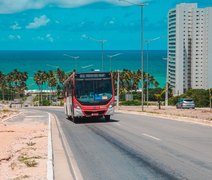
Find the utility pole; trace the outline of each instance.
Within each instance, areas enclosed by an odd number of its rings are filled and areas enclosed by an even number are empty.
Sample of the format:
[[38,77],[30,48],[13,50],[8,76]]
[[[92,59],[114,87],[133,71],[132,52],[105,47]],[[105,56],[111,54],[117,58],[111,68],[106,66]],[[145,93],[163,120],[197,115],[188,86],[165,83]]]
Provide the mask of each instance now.
[[119,87],[120,89],[119,84],[120,83],[119,80],[120,82],[119,70],[118,71],[117,84],[117,108],[119,108]]
[[147,88],[146,86],[147,90],[146,97],[147,102],[147,106],[148,108],[149,96],[149,44],[153,41],[158,40],[162,37],[155,37],[157,38],[146,40],[145,41],[146,45],[147,43],[147,69],[146,67],[147,73]]
[[169,63],[169,58],[164,58],[162,59],[167,61],[166,75],[166,86],[165,99],[165,107],[168,107],[168,87],[169,89],[168,84],[168,73],[169,75],[168,71]]
[[112,71],[112,58],[113,58],[122,54],[123,53],[119,53],[112,55],[108,56],[110,59],[110,71]]
[[81,58],[78,56],[73,56],[66,54],[64,54],[64,56],[74,59],[75,63],[75,71],[77,68],[77,59]]
[[90,37],[86,35],[83,37],[93,41],[97,42],[101,44],[101,48],[102,58],[102,71],[104,71],[104,43],[108,42],[106,41],[108,40],[99,40],[92,37]]
[[212,106],[211,97],[211,89],[209,87],[209,98],[210,108],[210,112],[212,110]]
[[141,14],[140,12],[141,19],[140,23],[141,27],[140,32],[141,30],[141,76],[142,86],[141,103],[142,111],[144,111],[144,72],[143,74],[144,68],[144,25],[143,12],[143,8],[149,4],[137,4],[127,0],[120,0],[118,1],[122,1],[132,5],[137,6],[141,8]]

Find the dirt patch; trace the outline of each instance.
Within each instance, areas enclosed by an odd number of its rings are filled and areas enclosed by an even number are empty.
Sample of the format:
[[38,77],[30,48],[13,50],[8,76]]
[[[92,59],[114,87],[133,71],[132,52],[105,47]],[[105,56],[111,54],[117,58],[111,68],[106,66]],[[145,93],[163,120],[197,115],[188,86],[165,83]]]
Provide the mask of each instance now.
[[9,117],[11,117],[16,115],[20,112],[17,110],[13,110],[5,109],[1,109],[0,112],[0,122],[8,118]]
[[150,115],[162,117],[165,117],[173,119],[188,119],[188,120],[197,122],[198,121],[202,123],[211,124],[212,124],[212,112],[209,108],[203,109],[199,108],[193,109],[177,109],[174,107],[168,106],[170,107],[162,107],[161,109],[157,109],[159,108],[155,106],[144,107],[144,112],[142,112],[142,110],[141,106],[120,106],[118,109],[117,107],[117,111],[128,112],[138,112],[142,114]]
[[[31,179],[40,179],[38,180],[46,179],[47,167],[46,168],[47,159],[48,129],[47,124],[41,123],[25,122],[13,125],[11,123],[7,124],[5,121],[4,124],[0,122],[0,145],[1,143],[0,150],[0,179],[8,180]],[[7,118],[13,114],[8,115],[7,113]]]

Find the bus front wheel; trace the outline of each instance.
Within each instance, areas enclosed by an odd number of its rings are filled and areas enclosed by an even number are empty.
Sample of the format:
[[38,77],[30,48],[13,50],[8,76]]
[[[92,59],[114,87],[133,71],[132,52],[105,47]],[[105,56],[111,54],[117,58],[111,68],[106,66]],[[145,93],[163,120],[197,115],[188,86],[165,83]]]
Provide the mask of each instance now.
[[110,115],[105,115],[105,119],[106,121],[110,121]]

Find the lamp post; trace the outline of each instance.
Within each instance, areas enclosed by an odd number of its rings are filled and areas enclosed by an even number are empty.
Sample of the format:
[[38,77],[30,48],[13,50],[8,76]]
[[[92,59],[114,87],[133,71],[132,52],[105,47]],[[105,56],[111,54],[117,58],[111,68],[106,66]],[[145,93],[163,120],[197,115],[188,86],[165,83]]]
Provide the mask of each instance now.
[[168,84],[168,76],[169,72],[168,74],[169,60],[171,58],[163,58],[163,60],[167,60],[167,64],[166,75],[166,86],[165,99],[165,107],[168,107],[168,87],[169,89]]
[[162,37],[157,37],[149,40],[145,40],[145,42],[147,45],[147,69],[146,67],[147,71],[147,96],[146,94],[147,98],[146,96],[147,100],[147,106],[148,108],[149,95],[149,91],[148,93],[149,89],[149,71],[148,73],[149,69],[148,71],[149,67],[149,44],[153,41],[160,39]]
[[144,30],[143,15],[143,8],[149,4],[138,4],[131,2],[127,0],[120,0],[118,1],[122,1],[132,5],[137,6],[141,8],[141,74],[142,88],[141,101],[142,111],[144,111],[144,72],[143,74],[144,68]]
[[123,53],[119,53],[112,55],[108,56],[110,59],[110,71],[112,71],[111,61],[113,57],[116,57],[122,54]]
[[210,107],[210,111],[212,110],[212,106],[211,97],[212,99],[211,92],[211,88],[209,88],[209,101]]
[[90,68],[88,67],[93,67],[95,65],[91,64],[90,65],[82,66],[80,67],[83,69]]
[[75,61],[81,57],[77,56],[73,56],[66,54],[64,54],[64,56],[74,59],[75,63],[75,71],[77,68],[77,61]]
[[118,71],[117,84],[117,108],[119,108],[119,92],[120,94],[119,90],[120,91],[119,83],[120,85],[120,80],[119,69]]
[[90,37],[86,35],[84,35],[83,38],[86,38],[93,41],[97,42],[101,44],[102,60],[102,71],[104,71],[104,43],[108,42],[106,41],[108,40],[99,40],[92,37]]
[[57,69],[58,68],[60,67],[58,66],[53,65],[49,64],[46,64],[46,66],[52,67]]

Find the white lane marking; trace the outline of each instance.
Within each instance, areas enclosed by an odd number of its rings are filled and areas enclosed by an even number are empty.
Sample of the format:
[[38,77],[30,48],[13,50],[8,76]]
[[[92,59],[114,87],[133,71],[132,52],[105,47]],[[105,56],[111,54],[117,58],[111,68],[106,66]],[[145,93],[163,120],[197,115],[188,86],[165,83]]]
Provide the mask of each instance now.
[[162,140],[158,138],[144,133],[141,135],[148,137],[149,137],[155,140],[160,141]]
[[48,113],[49,117],[48,132],[48,154],[47,169],[47,180],[52,180],[54,179],[53,164],[53,151],[52,147],[53,149],[52,142],[52,133],[51,124],[51,120],[50,113]]

